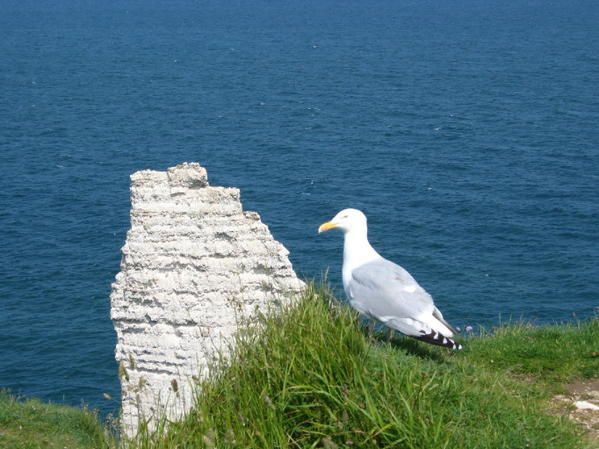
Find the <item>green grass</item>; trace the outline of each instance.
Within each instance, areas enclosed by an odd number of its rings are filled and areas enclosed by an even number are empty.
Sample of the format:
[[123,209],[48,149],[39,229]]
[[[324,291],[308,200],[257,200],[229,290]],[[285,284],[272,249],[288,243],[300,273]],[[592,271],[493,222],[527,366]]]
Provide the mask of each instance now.
[[0,449],[67,449],[108,448],[110,439],[105,431],[103,426],[99,423],[95,414],[85,409],[59,405],[46,404],[34,399],[26,400],[19,400],[5,392],[0,392]]
[[[556,448],[571,449],[587,447],[580,430],[572,422],[546,414],[547,382],[563,381],[582,376],[598,376],[597,357],[589,357],[591,347],[597,344],[597,321],[575,326],[541,329],[523,326],[498,330],[497,335],[465,339],[468,349],[458,354],[403,338],[388,341],[380,336],[371,338],[360,328],[356,315],[346,307],[340,305],[326,292],[312,288],[300,303],[282,314],[264,317],[260,332],[250,328],[238,338],[234,355],[226,367],[216,367],[212,381],[202,384],[202,394],[195,409],[185,421],[175,424],[153,436],[143,432],[134,446],[141,449],[226,448],[436,448]],[[542,383],[526,382],[512,372],[537,376]]]
[[232,357],[214,365],[212,378],[201,385],[202,393],[195,408],[184,421],[163,426],[154,435],[144,430],[134,442],[116,444],[90,412],[31,401],[19,402],[6,395],[0,396],[0,448],[81,448],[134,449],[257,448],[339,448],[476,449],[507,448],[577,449],[593,447],[580,428],[568,420],[547,414],[549,397],[563,384],[577,379],[599,377],[599,320],[540,328],[521,324],[504,326],[484,335],[461,339],[466,349],[457,353],[402,337],[389,340],[383,335],[368,336],[355,313],[335,300],[327,290],[310,287],[303,300],[279,313],[262,317],[259,326],[244,329],[237,338]]
[[517,374],[531,375],[547,383],[560,384],[579,378],[599,378],[599,318],[582,323],[555,325],[556,326],[538,327],[521,323],[502,326],[479,338],[470,338],[467,344],[468,350],[463,354],[471,361],[490,368],[498,368]]

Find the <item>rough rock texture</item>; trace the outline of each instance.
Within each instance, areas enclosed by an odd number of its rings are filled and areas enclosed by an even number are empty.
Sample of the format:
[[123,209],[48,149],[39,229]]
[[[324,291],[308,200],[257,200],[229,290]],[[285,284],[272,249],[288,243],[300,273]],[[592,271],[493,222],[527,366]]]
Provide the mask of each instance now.
[[558,395],[553,398],[554,410],[554,414],[565,415],[582,425],[588,431],[589,439],[595,443],[599,443],[599,379],[591,379],[589,380],[582,380],[571,384],[565,385],[566,394]]
[[198,164],[181,164],[165,172],[141,171],[131,175],[131,225],[122,253],[121,270],[112,286],[111,315],[117,334],[116,356],[122,388],[122,419],[125,433],[130,436],[136,434],[140,418],[152,423],[155,417],[165,413],[171,419],[177,419],[193,405],[194,386],[198,379],[207,374],[207,365],[217,350],[224,350],[228,337],[234,334],[239,322],[266,308],[269,304],[287,300],[303,288],[303,283],[297,278],[287,257],[288,251],[272,237],[266,225],[261,222],[257,212],[243,212],[238,188],[209,187],[206,170]]

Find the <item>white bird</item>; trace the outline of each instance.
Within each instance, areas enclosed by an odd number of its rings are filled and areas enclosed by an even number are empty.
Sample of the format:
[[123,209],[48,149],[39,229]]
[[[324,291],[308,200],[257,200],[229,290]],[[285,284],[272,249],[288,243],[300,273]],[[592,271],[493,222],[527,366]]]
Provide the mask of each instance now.
[[344,290],[351,306],[362,314],[404,334],[431,344],[443,346],[458,350],[463,347],[452,339],[455,329],[444,319],[442,314],[435,305],[432,298],[404,268],[380,256],[370,244],[367,237],[367,220],[365,215],[357,209],[345,209],[338,213],[332,220],[321,225],[318,230],[319,233],[333,229],[341,229],[344,234],[344,249],[342,274]]

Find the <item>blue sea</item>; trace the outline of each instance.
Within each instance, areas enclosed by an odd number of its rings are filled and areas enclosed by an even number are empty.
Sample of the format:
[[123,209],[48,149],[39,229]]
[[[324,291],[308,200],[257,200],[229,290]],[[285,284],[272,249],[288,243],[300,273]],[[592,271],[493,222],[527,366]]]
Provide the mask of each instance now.
[[370,240],[383,255],[405,266],[432,295],[449,320],[462,328],[521,318],[540,324],[590,318],[599,304],[599,5],[598,1],[500,0],[406,0],[98,1],[0,0],[0,385],[16,393],[76,405],[85,403],[106,413],[118,410],[119,386],[114,355],[115,336],[109,316],[110,285],[119,269],[120,253],[129,224],[129,175],[139,169],[164,169],[184,161],[198,161],[208,169],[211,184],[240,187],[245,209],[258,211],[275,236],[289,249],[294,267],[302,276],[319,278],[328,267],[332,286],[339,289],[343,236],[333,233],[317,236],[317,226],[344,207],[362,208],[369,218]]

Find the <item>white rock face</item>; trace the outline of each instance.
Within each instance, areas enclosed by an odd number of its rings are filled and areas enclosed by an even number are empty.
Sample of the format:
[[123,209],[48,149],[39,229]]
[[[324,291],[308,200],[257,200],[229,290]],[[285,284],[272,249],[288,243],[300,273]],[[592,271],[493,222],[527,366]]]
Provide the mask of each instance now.
[[578,410],[592,410],[599,411],[599,406],[596,405],[588,401],[576,401],[575,400],[574,405]]
[[274,239],[256,212],[243,212],[238,188],[209,187],[206,169],[195,163],[179,165],[165,172],[141,171],[131,175],[131,225],[122,253],[121,270],[112,286],[111,301],[111,315],[117,334],[116,359],[118,363],[122,390],[122,412],[123,430],[131,437],[137,432],[140,419],[148,420],[151,426],[154,419],[164,414],[171,419],[179,418],[193,406],[196,381],[207,374],[207,365],[218,350],[226,350],[227,339],[235,333],[239,322],[252,317],[256,310],[264,310],[271,304],[288,300],[301,291],[304,285],[296,276],[288,259],[288,251]]

